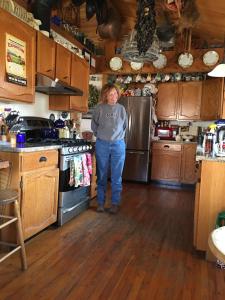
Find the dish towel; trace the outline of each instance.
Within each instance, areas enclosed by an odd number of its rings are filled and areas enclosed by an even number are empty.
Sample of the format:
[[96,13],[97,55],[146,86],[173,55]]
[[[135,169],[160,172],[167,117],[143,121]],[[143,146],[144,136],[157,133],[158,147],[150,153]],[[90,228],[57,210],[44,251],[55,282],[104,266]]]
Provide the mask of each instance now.
[[90,184],[90,176],[92,173],[92,158],[90,153],[86,153],[88,154],[76,155],[73,160],[70,161],[70,174],[69,185],[72,186],[78,187],[79,186],[89,186]]
[[74,157],[74,166],[75,164],[74,171],[74,175],[75,187],[82,186],[84,181],[83,166],[82,155],[78,155]]
[[86,153],[87,163],[88,170],[90,175],[92,175],[92,157],[90,153]]

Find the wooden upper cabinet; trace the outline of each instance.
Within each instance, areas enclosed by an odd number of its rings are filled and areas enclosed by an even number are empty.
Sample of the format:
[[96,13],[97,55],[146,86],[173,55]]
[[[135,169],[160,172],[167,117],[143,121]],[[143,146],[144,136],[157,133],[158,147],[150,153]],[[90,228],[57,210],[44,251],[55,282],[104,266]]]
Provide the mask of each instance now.
[[89,80],[89,75],[90,69],[88,63],[83,59],[82,59],[76,55],[72,54],[71,77],[71,86],[78,88],[83,91],[83,96],[71,96],[70,99],[70,104],[71,110],[76,110],[80,111],[85,112],[88,110],[88,100]]
[[157,108],[156,112],[159,120],[176,120],[174,119],[183,120],[199,120],[200,118],[201,99],[202,91],[202,82],[188,82],[164,83],[159,85]]
[[[1,21],[0,32],[0,91],[0,98],[20,101],[27,102],[33,102],[35,93],[35,72],[36,50],[36,31],[4,10],[0,8],[0,17]],[[6,78],[6,61],[7,57],[6,52],[6,44],[7,36],[12,38],[16,43],[22,43],[25,50],[25,74],[27,82],[25,86],[20,85],[13,83],[8,82]],[[15,65],[18,65],[20,70],[21,66],[15,62]],[[20,57],[15,57],[15,59]]]
[[56,73],[55,77],[57,78],[68,85],[70,85],[71,69],[71,52],[64,47],[58,44],[56,46]]
[[173,120],[177,118],[177,112],[178,92],[178,84],[176,83],[164,83],[159,85],[158,93],[157,110],[156,112],[157,114],[158,119],[167,120],[173,119],[171,120]]
[[224,84],[222,78],[211,78],[213,79],[208,79],[204,81],[203,82],[202,98],[201,113],[201,119],[204,120],[214,120],[220,118],[224,118],[225,116],[223,113],[223,88]]
[[203,82],[200,81],[196,82],[189,82],[179,83],[179,102],[178,115],[178,119],[183,120],[199,120],[200,118],[201,99],[202,95],[202,83]]
[[53,79],[55,79],[55,69],[56,49],[54,40],[51,39],[47,37],[40,32],[38,32],[37,35],[37,73],[39,73],[47,76]]
[[70,85],[83,91],[83,96],[68,96],[64,95],[60,96],[50,96],[49,99],[49,109],[54,110],[76,111],[85,112],[88,110],[88,100],[89,78],[89,66],[87,62],[83,59],[80,58],[74,54],[72,54],[71,63],[71,80]]

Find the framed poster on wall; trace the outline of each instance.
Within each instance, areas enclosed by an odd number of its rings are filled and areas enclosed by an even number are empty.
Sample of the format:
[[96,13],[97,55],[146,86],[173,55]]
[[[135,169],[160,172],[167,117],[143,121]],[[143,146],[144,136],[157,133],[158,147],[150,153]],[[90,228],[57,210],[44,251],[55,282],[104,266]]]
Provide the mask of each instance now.
[[5,57],[6,63],[6,77],[7,81],[15,84],[20,85],[26,86],[27,84],[26,63],[26,42],[23,41],[7,33],[6,34],[6,59]]

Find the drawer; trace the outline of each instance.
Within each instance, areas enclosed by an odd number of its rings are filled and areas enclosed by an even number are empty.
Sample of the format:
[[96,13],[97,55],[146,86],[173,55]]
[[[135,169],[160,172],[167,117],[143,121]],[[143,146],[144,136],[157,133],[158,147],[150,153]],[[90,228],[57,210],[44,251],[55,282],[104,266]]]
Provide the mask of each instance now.
[[153,145],[152,149],[154,150],[158,150],[173,151],[180,151],[182,150],[182,146],[181,144],[169,143],[153,143]]
[[31,171],[37,169],[52,166],[58,165],[58,151],[54,151],[41,151],[29,153],[23,153],[21,157],[21,172]]

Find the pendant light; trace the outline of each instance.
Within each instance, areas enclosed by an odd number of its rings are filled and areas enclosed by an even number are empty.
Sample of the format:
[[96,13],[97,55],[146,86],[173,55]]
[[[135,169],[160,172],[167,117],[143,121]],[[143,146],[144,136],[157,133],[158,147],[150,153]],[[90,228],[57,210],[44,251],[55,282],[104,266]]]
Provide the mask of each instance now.
[[224,37],[224,54],[223,61],[215,67],[212,71],[208,73],[208,76],[215,77],[225,77],[225,35]]

